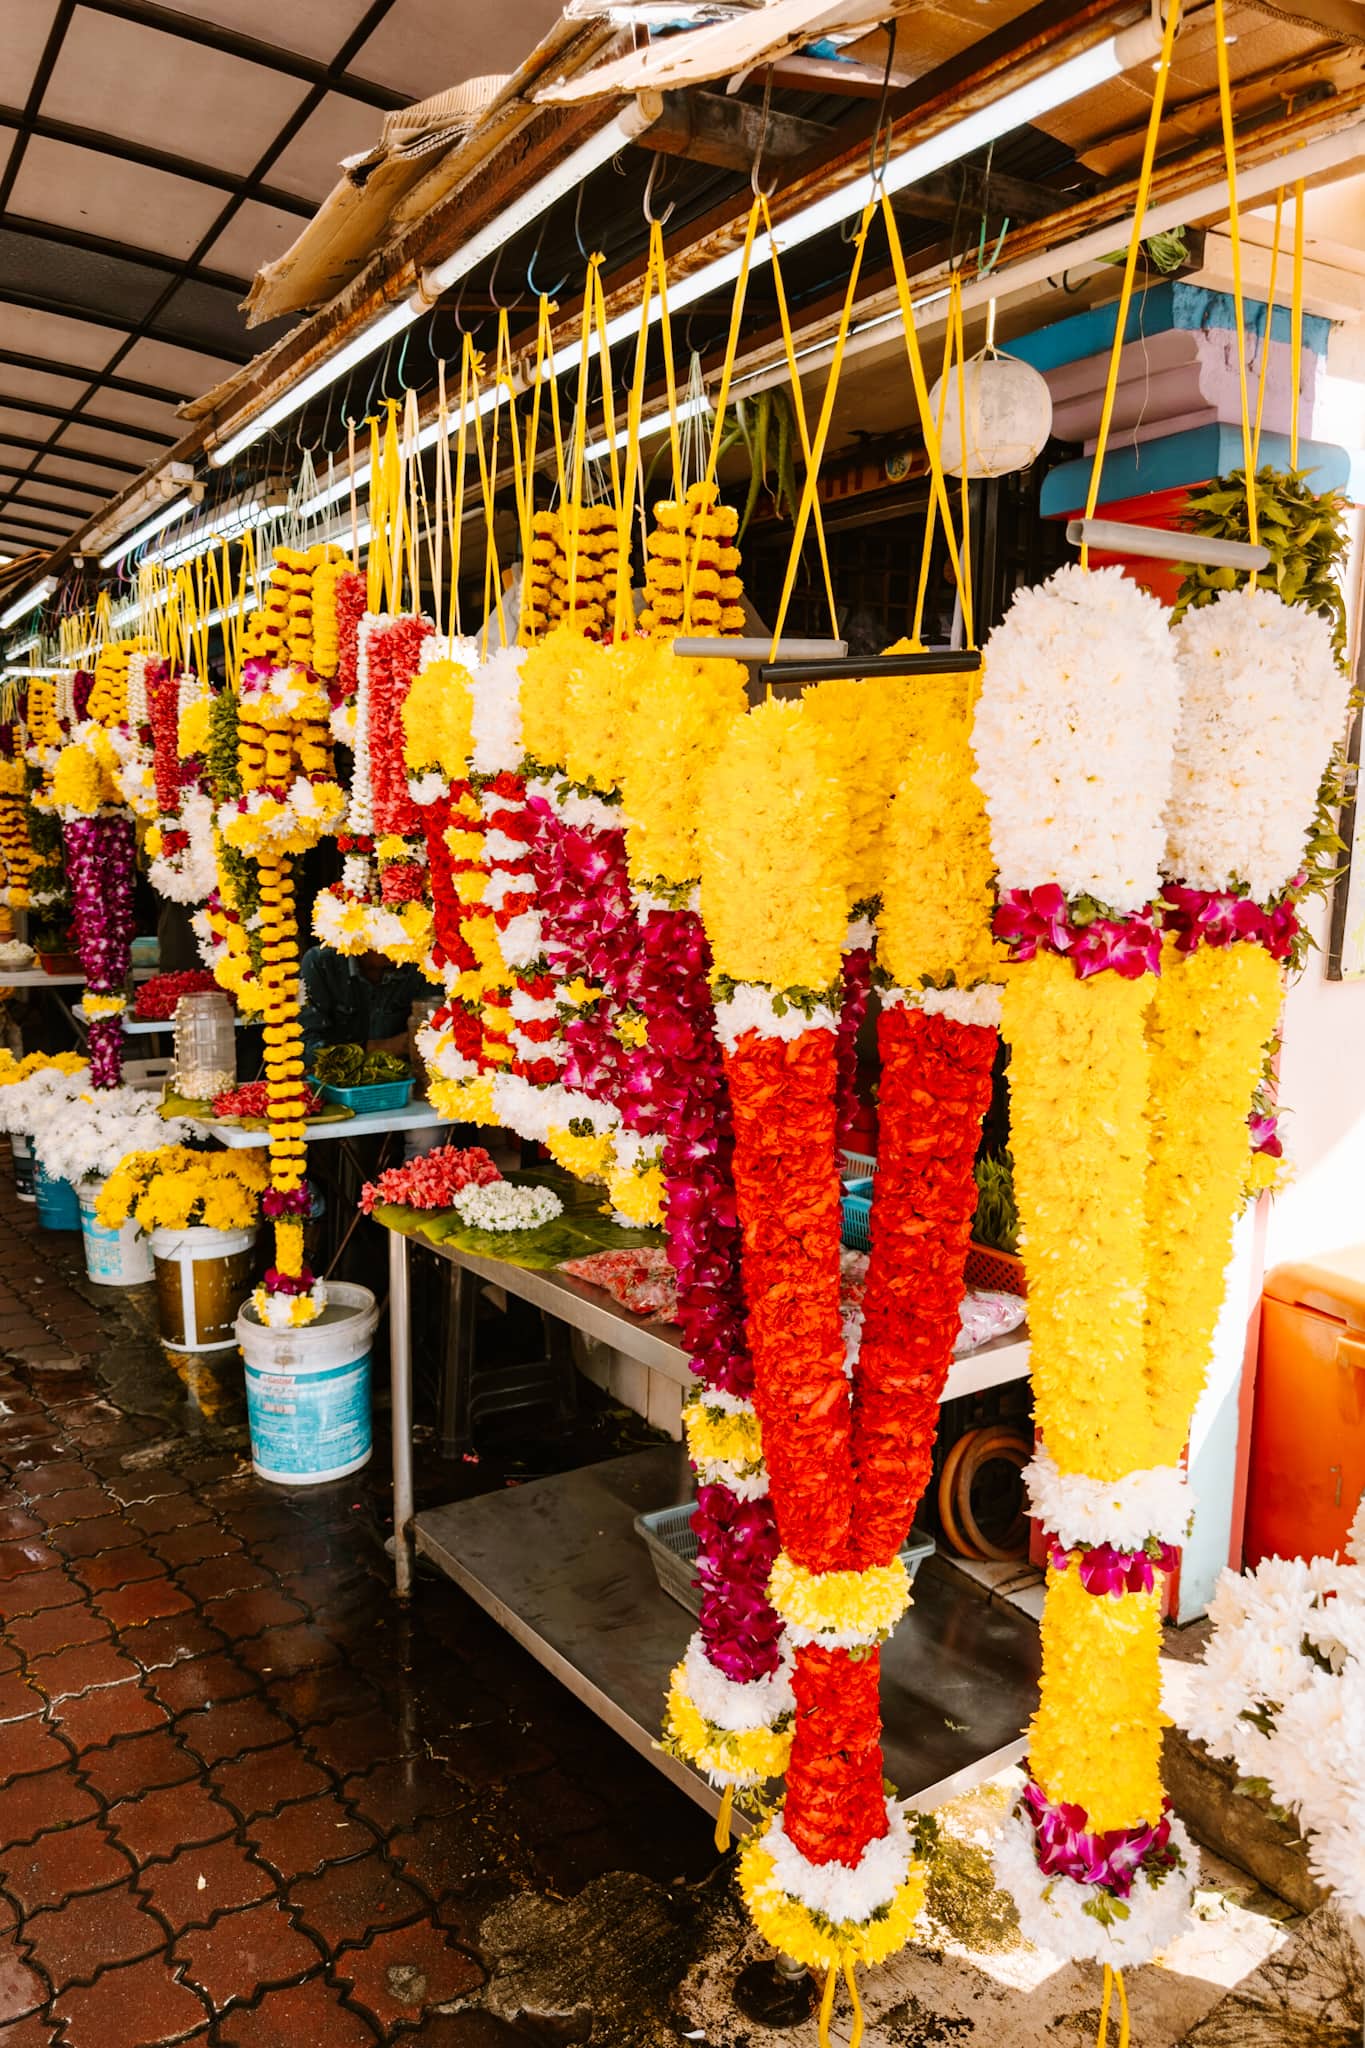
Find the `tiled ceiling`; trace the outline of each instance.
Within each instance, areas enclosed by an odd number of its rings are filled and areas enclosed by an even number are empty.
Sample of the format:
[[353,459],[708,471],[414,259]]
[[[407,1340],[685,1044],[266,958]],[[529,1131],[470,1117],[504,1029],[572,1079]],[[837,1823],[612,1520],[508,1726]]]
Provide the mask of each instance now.
[[517,8],[490,10],[462,0],[92,0],[0,0],[0,557],[57,545],[180,438],[176,407],[221,380],[273,339],[276,328],[247,331],[238,307],[258,266],[281,254],[335,182],[339,158],[374,143],[385,112],[481,71],[516,67],[534,34],[516,28]]

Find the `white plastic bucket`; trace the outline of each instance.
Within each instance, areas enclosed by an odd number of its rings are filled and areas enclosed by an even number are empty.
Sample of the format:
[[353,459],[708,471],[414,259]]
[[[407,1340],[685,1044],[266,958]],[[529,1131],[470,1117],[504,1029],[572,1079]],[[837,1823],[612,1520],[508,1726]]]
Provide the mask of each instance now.
[[35,1183],[35,1164],[30,1138],[24,1134],[16,1132],[10,1135],[10,1142],[16,1194],[19,1200],[31,1203],[36,1202]]
[[103,1179],[89,1179],[78,1184],[77,1189],[87,1274],[93,1283],[115,1286],[133,1286],[149,1283],[153,1277],[152,1253],[144,1232],[131,1218],[118,1228],[101,1224],[96,1217],[96,1203],[105,1183]]
[[237,1346],[236,1317],[252,1285],[256,1226],[224,1231],[201,1226],[153,1229],[149,1238],[158,1292],[158,1317],[163,1344],[173,1352],[204,1353],[234,1350]]
[[236,1334],[244,1356],[253,1467],[261,1477],[284,1485],[318,1484],[350,1474],[368,1463],[373,1448],[370,1396],[371,1348],[379,1311],[369,1289],[347,1283],[328,1282],[328,1305],[316,1321],[295,1329],[275,1330],[262,1324],[249,1304],[237,1319]]

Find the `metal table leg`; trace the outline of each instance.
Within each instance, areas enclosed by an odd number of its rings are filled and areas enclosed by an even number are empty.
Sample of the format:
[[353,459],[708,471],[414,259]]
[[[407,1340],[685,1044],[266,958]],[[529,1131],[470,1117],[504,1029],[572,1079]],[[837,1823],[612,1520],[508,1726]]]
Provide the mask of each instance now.
[[401,1232],[389,1231],[389,1295],[395,1586],[400,1600],[410,1598],[413,1572],[412,1525],[414,1510],[409,1245]]

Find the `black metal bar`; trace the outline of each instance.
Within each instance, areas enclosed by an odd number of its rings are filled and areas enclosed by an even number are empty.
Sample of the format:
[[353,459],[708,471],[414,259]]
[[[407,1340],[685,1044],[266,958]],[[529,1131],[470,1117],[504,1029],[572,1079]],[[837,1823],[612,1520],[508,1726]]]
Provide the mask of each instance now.
[[[174,446],[177,438],[158,430],[125,421],[116,421],[105,416],[82,412],[81,425],[126,437],[147,440],[169,447]],[[0,383],[0,409],[24,412],[38,417],[66,421],[67,409],[60,405],[5,393]],[[9,439],[8,435],[0,428],[0,439]]]
[[[164,172],[235,196],[246,181],[241,176],[175,153],[140,144],[75,123],[64,122],[37,113],[31,116],[17,109],[0,107],[0,127],[15,127],[23,140],[32,137],[60,142]],[[308,219],[316,210],[315,203],[280,188],[257,185],[252,194],[274,208]]]
[[983,663],[980,650],[929,650],[873,657],[852,656],[825,660],[780,662],[762,665],[756,677],[760,684],[807,683],[830,679],[848,678],[872,680],[881,677],[976,673]]
[[[183,13],[147,0],[81,0],[89,9],[169,34],[315,85],[330,83],[330,67],[323,62],[208,21],[199,13]],[[410,96],[348,72],[341,72],[335,89],[386,112],[409,105]]]
[[[64,478],[54,478],[49,481],[54,485],[60,483],[61,488],[95,500],[100,503],[107,501],[110,486],[80,483]],[[27,480],[29,476],[29,467],[17,468],[12,463],[0,460],[0,478],[12,478],[18,481]]]
[[118,263],[180,278],[215,289],[241,294],[247,290],[249,281],[220,270],[194,265],[185,271],[180,259],[133,245],[51,223],[11,214],[4,215],[0,225],[5,232],[106,258]]

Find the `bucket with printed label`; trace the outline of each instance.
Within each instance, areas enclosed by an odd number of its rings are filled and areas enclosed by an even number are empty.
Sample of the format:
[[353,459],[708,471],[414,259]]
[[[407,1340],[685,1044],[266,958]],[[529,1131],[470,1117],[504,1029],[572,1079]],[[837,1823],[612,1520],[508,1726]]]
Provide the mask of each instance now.
[[10,1142],[16,1194],[20,1201],[35,1202],[35,1167],[31,1141],[26,1134],[16,1132],[10,1134]]
[[264,1479],[287,1485],[319,1484],[354,1473],[368,1462],[372,1452],[371,1351],[379,1310],[369,1289],[342,1282],[328,1282],[328,1303],[315,1321],[297,1328],[275,1330],[262,1323],[249,1303],[237,1318],[236,1335],[244,1356],[253,1468]]
[[159,1330],[164,1347],[174,1353],[232,1352],[237,1346],[236,1319],[255,1279],[256,1226],[227,1230],[192,1225],[176,1228],[158,1227],[149,1236],[157,1289]]
[[36,1161],[35,1192],[39,1224],[44,1229],[58,1231],[78,1231],[81,1226],[80,1210],[75,1188],[70,1181],[49,1176],[40,1163]]
[[80,1183],[77,1189],[87,1274],[92,1283],[117,1286],[130,1286],[148,1284],[153,1279],[153,1256],[146,1234],[131,1217],[118,1227],[101,1224],[96,1213],[97,1202],[105,1184],[104,1179],[88,1179]]

